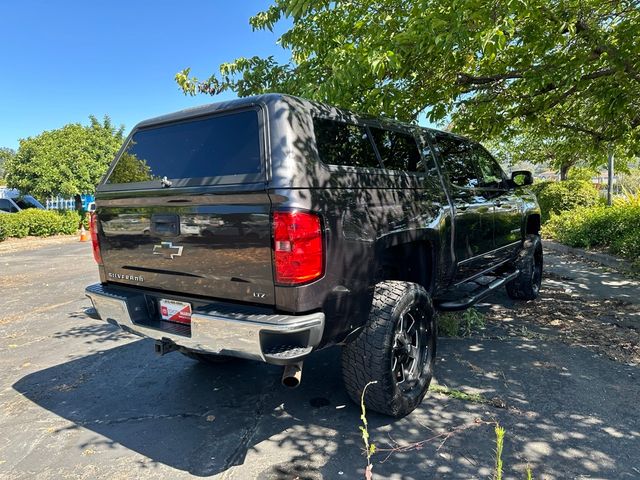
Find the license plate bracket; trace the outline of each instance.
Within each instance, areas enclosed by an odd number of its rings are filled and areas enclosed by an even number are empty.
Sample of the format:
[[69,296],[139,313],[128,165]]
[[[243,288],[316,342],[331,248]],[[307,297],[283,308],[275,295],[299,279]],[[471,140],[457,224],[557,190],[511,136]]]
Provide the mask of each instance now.
[[167,299],[159,299],[159,306],[160,313],[162,321],[165,321],[183,324],[191,324],[192,308],[191,303]]

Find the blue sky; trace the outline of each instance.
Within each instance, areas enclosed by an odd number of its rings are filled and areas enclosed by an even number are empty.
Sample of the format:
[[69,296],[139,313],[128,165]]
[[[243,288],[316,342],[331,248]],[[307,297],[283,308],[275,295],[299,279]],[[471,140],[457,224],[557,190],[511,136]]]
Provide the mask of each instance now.
[[269,0],[259,0],[182,2],[162,0],[92,2],[73,0],[47,1],[15,0],[0,2],[0,147],[18,148],[18,140],[72,122],[87,123],[90,113],[100,117],[107,113],[116,124],[125,124],[127,130],[140,120],[157,115],[226,98],[233,95],[184,97],[173,80],[175,73],[190,65],[195,76],[206,77],[221,63],[242,56],[273,54],[284,61],[288,54],[275,43],[279,32],[252,32],[248,18],[270,4]]

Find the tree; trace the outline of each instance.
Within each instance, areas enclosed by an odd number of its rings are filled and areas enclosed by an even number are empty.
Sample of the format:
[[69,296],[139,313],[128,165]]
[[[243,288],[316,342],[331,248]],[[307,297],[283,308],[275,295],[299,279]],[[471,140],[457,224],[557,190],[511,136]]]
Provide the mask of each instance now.
[[[530,163],[547,166],[556,170],[560,173],[560,179],[565,180],[569,178],[569,170],[575,167],[580,167],[590,171],[600,171],[607,161],[607,145],[601,145],[586,141],[581,135],[570,132],[559,132],[553,137],[538,136],[536,132],[529,131],[525,126],[519,133],[509,138],[501,137],[486,142],[486,146],[499,158],[511,165]],[[628,157],[624,146],[614,149],[615,165],[616,171],[627,172],[629,164],[633,161],[633,157]]]
[[43,199],[54,195],[73,196],[76,200],[76,209],[81,209],[80,194],[92,193],[122,144],[124,137],[124,125],[116,129],[107,115],[101,123],[96,117],[91,116],[89,125],[82,125],[78,123],[69,124],[57,130],[46,131],[36,136],[21,140],[17,154],[6,163],[6,178],[8,186]]
[[230,89],[240,96],[277,91],[298,95],[367,113],[414,121],[425,112],[432,122],[450,118],[454,129],[480,139],[510,140],[526,134],[528,139],[565,145],[573,158],[594,151],[606,162],[606,151],[613,147],[623,150],[626,158],[638,150],[640,119],[640,11],[637,0],[493,0],[370,0],[348,1],[275,0],[272,5],[249,20],[255,30],[270,29],[287,17],[293,24],[278,40],[281,46],[290,50],[291,60],[280,64],[272,57],[239,58],[219,66],[219,73],[201,81],[192,76],[189,68],[178,73],[175,79],[186,94],[217,94]]
[[0,181],[2,181],[4,177],[5,173],[5,165],[8,160],[15,156],[15,152],[13,149],[6,147],[0,147]]
[[526,163],[541,164],[559,171],[561,180],[567,180],[569,169],[575,166],[580,166],[593,169],[598,167],[606,161],[601,152],[590,143],[580,145],[581,139],[578,135],[558,133],[556,137],[542,137],[524,127],[521,131],[509,138],[501,137],[497,139],[488,141],[486,146],[499,158],[505,162],[513,165]]

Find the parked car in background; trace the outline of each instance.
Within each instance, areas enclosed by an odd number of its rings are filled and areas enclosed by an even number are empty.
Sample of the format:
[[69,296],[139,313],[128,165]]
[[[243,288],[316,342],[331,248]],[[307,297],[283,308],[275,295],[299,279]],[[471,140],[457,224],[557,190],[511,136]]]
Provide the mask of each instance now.
[[16,190],[4,189],[0,194],[0,214],[5,213],[16,213],[22,210],[33,208],[40,209],[44,209],[45,207],[33,197],[29,195],[22,195]]

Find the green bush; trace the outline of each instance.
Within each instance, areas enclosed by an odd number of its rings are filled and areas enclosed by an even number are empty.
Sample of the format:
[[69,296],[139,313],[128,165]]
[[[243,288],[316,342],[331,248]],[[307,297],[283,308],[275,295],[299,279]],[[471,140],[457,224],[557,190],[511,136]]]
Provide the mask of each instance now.
[[[80,220],[80,214],[76,211],[70,210],[65,211],[60,211],[58,212],[61,217],[62,221],[61,229],[59,233],[64,234],[74,234],[77,232]],[[89,229],[88,220],[83,222],[86,229]]]
[[24,223],[19,216],[19,212],[15,214],[0,214],[0,225],[5,234],[6,237],[12,237],[21,238],[26,236],[29,234],[29,230],[28,225]]
[[80,219],[79,213],[75,211],[51,211],[36,209],[29,209],[12,214],[4,214],[0,215],[0,241],[6,238],[11,237],[21,238],[28,235],[44,237],[59,234],[73,234],[77,232]]
[[581,207],[569,212],[565,212],[559,215],[553,215],[543,228],[543,235],[551,237],[560,242],[574,247],[587,248],[606,248],[611,252],[629,259],[640,265],[640,204],[629,201],[625,202],[617,202],[614,206],[610,207],[599,205],[592,207]]
[[598,191],[591,182],[583,180],[568,180],[560,182],[550,181],[539,182],[533,185],[532,189],[536,195],[542,211],[542,221],[545,222],[550,218],[552,214],[557,214],[574,209],[578,207],[587,207],[597,205],[600,198]]
[[57,212],[37,209],[27,209],[15,214],[27,227],[29,235],[42,237],[49,236],[59,233],[62,227],[62,218]]

